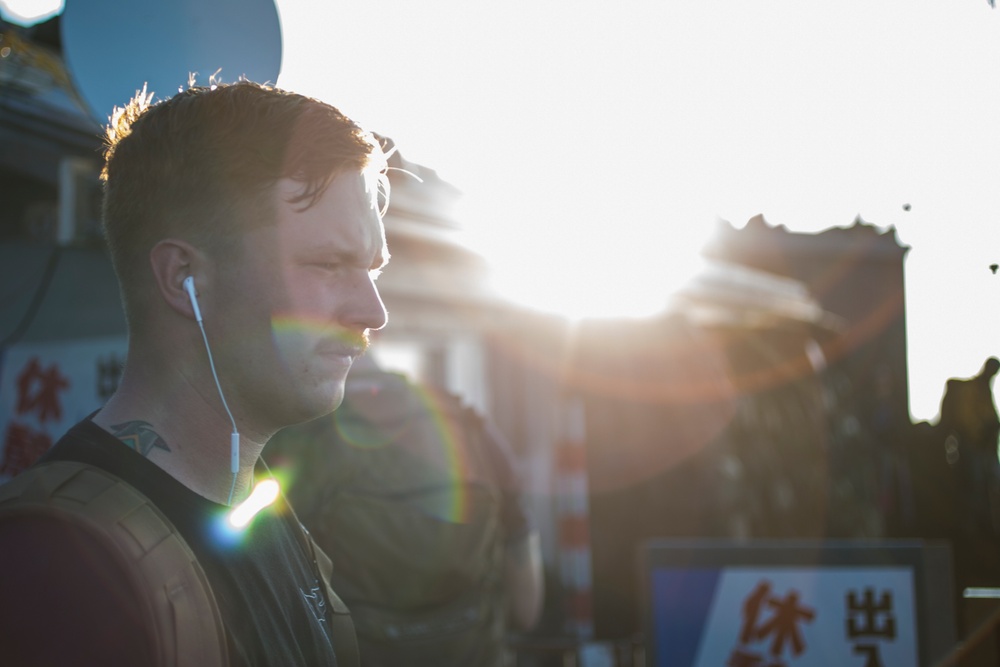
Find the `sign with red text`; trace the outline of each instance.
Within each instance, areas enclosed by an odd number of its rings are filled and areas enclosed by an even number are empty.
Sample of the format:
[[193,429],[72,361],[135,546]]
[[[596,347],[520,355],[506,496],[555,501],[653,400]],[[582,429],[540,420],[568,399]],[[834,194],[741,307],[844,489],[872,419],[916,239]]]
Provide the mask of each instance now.
[[100,407],[116,389],[125,357],[127,339],[123,337],[84,340],[18,344],[5,349],[0,360],[0,482],[14,476],[29,466],[74,424]]
[[932,664],[949,648],[954,636],[945,630],[955,624],[950,604],[950,551],[942,547],[914,542],[804,542],[764,540],[744,544],[664,540],[647,548],[643,575],[645,627],[649,667],[915,667]]
[[875,667],[918,664],[913,574],[905,568],[729,568],[725,570],[661,570],[654,574],[654,625],[664,645],[672,648],[678,657],[666,664],[688,667],[802,667],[810,666]]

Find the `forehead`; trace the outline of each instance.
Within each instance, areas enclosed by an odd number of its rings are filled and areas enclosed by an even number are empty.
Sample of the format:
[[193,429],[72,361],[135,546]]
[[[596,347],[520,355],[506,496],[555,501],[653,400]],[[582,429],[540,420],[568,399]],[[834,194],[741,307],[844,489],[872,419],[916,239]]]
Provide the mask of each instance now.
[[345,255],[357,256],[357,260],[367,262],[366,266],[382,255],[385,244],[384,227],[373,194],[366,188],[366,181],[361,172],[351,171],[338,175],[316,201],[290,202],[302,192],[305,185],[291,179],[282,179],[275,186],[275,230],[285,250],[302,251],[311,248],[326,248]]

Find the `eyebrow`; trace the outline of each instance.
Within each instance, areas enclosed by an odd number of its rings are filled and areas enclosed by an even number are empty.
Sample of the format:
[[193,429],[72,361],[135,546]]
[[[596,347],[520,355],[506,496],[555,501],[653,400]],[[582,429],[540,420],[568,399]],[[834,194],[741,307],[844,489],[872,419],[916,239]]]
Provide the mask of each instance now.
[[[317,255],[332,259],[338,263],[362,266],[368,263],[362,254],[343,249],[334,243],[327,243],[311,247],[308,252],[310,256]],[[368,271],[380,271],[388,264],[390,257],[386,244],[382,243],[373,260],[368,267]]]

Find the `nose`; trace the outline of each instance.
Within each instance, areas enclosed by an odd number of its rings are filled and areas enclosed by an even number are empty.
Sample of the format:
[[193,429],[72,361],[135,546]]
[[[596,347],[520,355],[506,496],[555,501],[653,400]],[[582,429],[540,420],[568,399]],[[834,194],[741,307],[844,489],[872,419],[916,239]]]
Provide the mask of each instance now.
[[343,324],[357,330],[379,330],[387,324],[388,315],[375,282],[370,273],[365,270],[352,282],[350,303],[345,314]]

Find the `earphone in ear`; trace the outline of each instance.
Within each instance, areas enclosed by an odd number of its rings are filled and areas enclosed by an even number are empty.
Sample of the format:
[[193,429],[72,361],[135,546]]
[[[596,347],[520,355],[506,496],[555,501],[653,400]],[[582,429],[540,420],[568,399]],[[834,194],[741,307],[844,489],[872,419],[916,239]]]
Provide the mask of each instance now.
[[183,286],[189,297],[197,323],[201,323],[202,319],[194,285],[194,281],[193,277],[189,276],[183,280]]
[[187,276],[183,282],[183,286],[189,297],[195,317],[201,331],[211,371],[223,406],[232,424],[233,428],[230,438],[230,449],[231,471],[233,476],[228,503],[232,505],[232,498],[239,469],[239,435],[236,423],[229,408],[219,382],[207,336],[205,330],[196,294],[193,276]]

